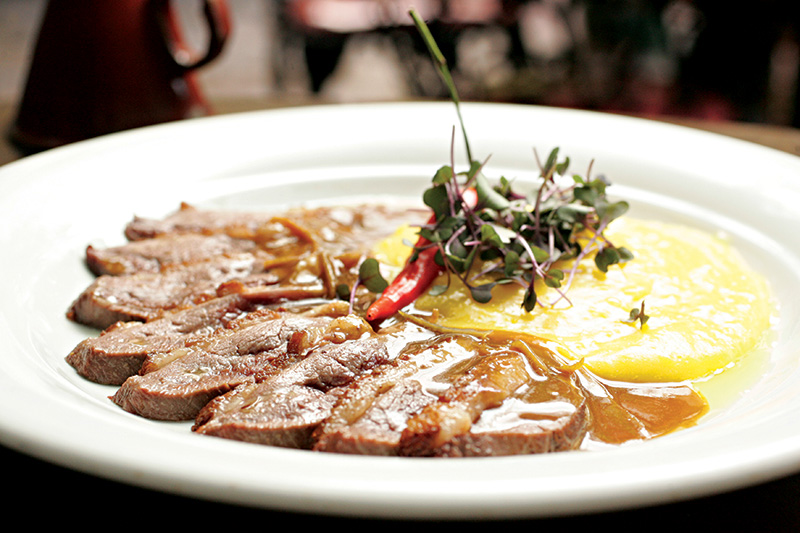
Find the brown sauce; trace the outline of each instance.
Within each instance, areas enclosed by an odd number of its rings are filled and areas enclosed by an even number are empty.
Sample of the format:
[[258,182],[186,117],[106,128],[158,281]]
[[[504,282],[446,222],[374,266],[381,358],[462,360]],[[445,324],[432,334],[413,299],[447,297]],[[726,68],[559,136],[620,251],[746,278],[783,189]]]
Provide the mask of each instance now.
[[[415,367],[407,373],[433,395],[445,397],[460,380],[492,376],[495,382],[508,377],[509,372],[495,369],[511,358],[524,361],[525,379],[509,380],[509,389],[498,392],[496,384],[487,388],[494,399],[477,409],[469,431],[476,432],[489,428],[494,432],[504,426],[510,428],[525,422],[538,421],[542,423],[562,419],[583,406],[587,414],[585,433],[578,447],[585,448],[651,439],[692,425],[708,411],[708,405],[704,397],[687,384],[645,384],[613,383],[599,378],[580,365],[567,366],[535,336],[491,331],[483,332],[441,328],[423,318],[405,315],[407,319],[433,331],[434,337],[418,341],[419,330],[404,328],[402,320],[391,326],[402,331],[413,331],[399,357],[407,367]],[[481,365],[483,374],[473,371]]]

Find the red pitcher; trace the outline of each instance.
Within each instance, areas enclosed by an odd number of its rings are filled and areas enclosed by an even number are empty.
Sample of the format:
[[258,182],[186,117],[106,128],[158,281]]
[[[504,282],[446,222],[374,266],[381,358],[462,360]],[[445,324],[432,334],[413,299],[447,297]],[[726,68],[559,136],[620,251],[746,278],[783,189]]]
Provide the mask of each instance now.
[[10,137],[18,146],[31,151],[45,149],[117,131],[206,114],[210,112],[193,76],[195,69],[207,64],[219,55],[230,32],[230,18],[225,0],[205,0],[202,5],[209,36],[206,52],[195,58],[182,41],[177,21],[169,0],[50,0],[45,11],[17,118]]

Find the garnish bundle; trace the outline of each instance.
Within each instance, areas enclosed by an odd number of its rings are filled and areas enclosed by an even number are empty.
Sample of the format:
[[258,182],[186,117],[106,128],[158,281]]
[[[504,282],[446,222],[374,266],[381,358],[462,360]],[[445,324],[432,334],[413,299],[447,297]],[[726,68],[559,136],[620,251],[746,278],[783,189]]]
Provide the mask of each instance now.
[[[410,13],[455,104],[462,131],[469,167],[466,172],[456,173],[454,163],[440,168],[434,175],[431,186],[423,193],[423,201],[434,211],[429,222],[420,228],[418,240],[404,270],[388,286],[381,277],[375,259],[365,260],[361,270],[361,280],[372,292],[382,292],[381,296],[366,312],[367,321],[376,322],[397,312],[426,290],[440,272],[444,271],[459,278],[477,302],[485,303],[491,300],[493,287],[499,284],[516,283],[525,287],[522,305],[529,313],[537,304],[536,282],[541,279],[549,287],[555,288],[563,298],[581,260],[593,252],[596,266],[605,273],[610,265],[625,262],[632,258],[630,250],[612,244],[603,234],[610,222],[627,211],[629,205],[625,201],[610,202],[606,195],[607,182],[604,178],[574,175],[567,185],[563,184],[570,159],[558,160],[558,148],[553,149],[544,163],[539,162],[541,184],[527,195],[514,191],[509,180],[501,178],[499,185],[491,185],[483,172],[484,164],[473,159],[460,107],[460,100],[444,57],[423,20],[412,9]],[[433,295],[447,290],[448,284],[430,288]],[[575,260],[567,273],[558,266],[568,260]]]
[[[435,257],[437,263],[464,283],[475,301],[485,303],[491,299],[491,289],[499,283],[517,283],[525,287],[522,305],[529,312],[535,307],[538,298],[533,284],[540,278],[548,286],[560,290],[563,297],[581,260],[592,253],[597,267],[604,272],[612,265],[632,259],[632,253],[624,247],[617,247],[604,236],[604,231],[610,222],[626,212],[629,206],[625,201],[610,202],[606,195],[607,182],[603,177],[585,178],[574,174],[566,185],[564,176],[569,163],[568,158],[559,163],[557,147],[541,167],[541,182],[539,186],[525,195],[514,191],[509,180],[501,178],[499,185],[492,186],[482,171],[482,166],[474,162],[466,173],[457,176],[450,165],[440,168],[433,179],[433,184],[423,195],[424,202],[433,210],[435,221],[420,228],[420,233],[429,243],[424,247],[435,247],[439,250]],[[463,201],[463,190],[473,188],[477,191],[478,203],[474,208]],[[422,249],[417,245],[409,261],[414,261]],[[559,265],[574,259],[566,273]],[[447,286],[434,286],[431,291],[440,292]]]

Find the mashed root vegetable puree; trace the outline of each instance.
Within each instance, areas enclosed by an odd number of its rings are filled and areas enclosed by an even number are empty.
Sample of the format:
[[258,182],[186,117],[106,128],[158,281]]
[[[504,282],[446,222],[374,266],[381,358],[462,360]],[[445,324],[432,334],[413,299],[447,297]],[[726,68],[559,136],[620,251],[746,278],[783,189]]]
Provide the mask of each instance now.
[[[701,379],[721,371],[760,347],[770,326],[772,308],[767,282],[750,268],[724,238],[684,226],[627,217],[615,221],[606,232],[610,240],[631,250],[635,259],[621,265],[613,265],[604,275],[590,260],[582,262],[563,299],[554,289],[542,287],[537,290],[539,304],[529,314],[520,306],[522,290],[516,285],[499,285],[494,288],[492,301],[485,304],[477,303],[454,276],[445,294],[434,296],[427,294],[417,300],[414,306],[421,311],[439,310],[439,323],[450,326],[526,332],[551,341],[556,350],[572,361],[584,360],[586,367],[603,378],[631,382],[671,382]],[[403,239],[413,242],[416,228],[401,228],[395,235],[379,244],[376,250],[379,260],[390,265],[400,266],[410,252]],[[640,307],[644,300],[648,321],[644,324],[628,321],[631,309]],[[447,276],[442,274],[435,284],[447,284]]]

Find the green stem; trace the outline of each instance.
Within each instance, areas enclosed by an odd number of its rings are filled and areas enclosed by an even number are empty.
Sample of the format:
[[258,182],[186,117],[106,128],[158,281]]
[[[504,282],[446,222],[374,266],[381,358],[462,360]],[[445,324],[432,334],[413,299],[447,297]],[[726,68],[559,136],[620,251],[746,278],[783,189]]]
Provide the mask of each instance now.
[[430,31],[427,25],[419,16],[413,8],[409,13],[422,37],[445,84],[455,105],[463,136],[468,159],[471,165],[473,160],[464,122],[461,114],[459,97],[445,58]]

